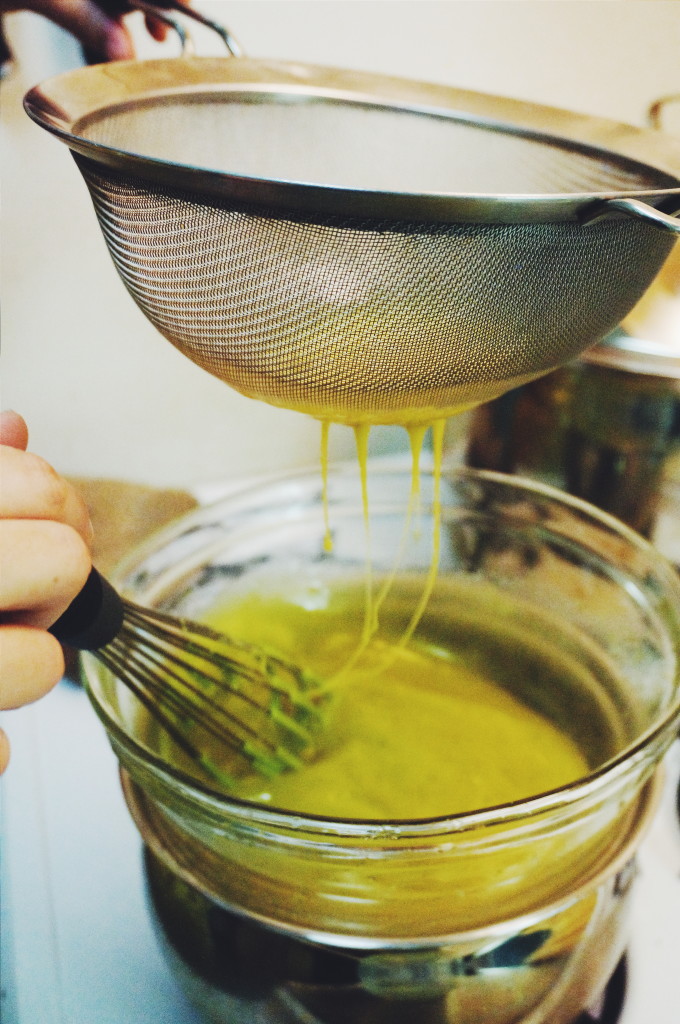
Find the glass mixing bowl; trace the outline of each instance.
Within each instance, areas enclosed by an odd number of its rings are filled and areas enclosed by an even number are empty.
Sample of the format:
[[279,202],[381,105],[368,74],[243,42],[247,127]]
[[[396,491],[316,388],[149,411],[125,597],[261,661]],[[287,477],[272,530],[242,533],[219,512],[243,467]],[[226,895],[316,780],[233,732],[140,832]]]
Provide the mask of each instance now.
[[[140,726],[140,708],[118,681],[89,656],[85,665],[88,691],[120,761],[126,798],[147,848],[151,903],[170,962],[185,988],[210,1020],[246,1024],[282,1022],[464,1024],[565,1024],[574,1020],[603,987],[624,949],[634,855],[654,808],[660,762],[677,732],[680,715],[680,580],[651,545],[607,514],[536,482],[471,470],[450,470],[441,478],[440,570],[416,639],[433,627],[453,644],[483,623],[499,629],[502,643],[530,634],[554,651],[555,665],[571,665],[569,677],[518,677],[518,695],[576,739],[592,767],[585,778],[502,806],[409,820],[342,819],[288,811],[221,793],[190,761],[168,756]],[[329,475],[328,510],[333,546],[328,550],[321,483],[318,473],[283,478],[248,489],[188,515],[150,540],[121,570],[116,582],[128,597],[201,620],[225,598],[285,593],[310,615],[349,579],[362,580],[366,570],[367,540],[358,475],[352,467],[337,467]],[[411,472],[370,466],[370,562],[374,577],[395,575],[381,615],[407,616],[431,563],[435,504],[432,473],[421,472],[421,500],[411,528],[403,532]]]

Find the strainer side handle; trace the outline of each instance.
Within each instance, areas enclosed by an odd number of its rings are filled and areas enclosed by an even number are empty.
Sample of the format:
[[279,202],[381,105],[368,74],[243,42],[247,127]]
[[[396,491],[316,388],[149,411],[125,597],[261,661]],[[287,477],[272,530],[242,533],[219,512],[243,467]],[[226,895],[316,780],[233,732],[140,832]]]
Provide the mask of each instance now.
[[646,221],[660,229],[680,236],[680,209],[673,215],[668,214],[640,200],[626,197],[606,199],[589,205],[582,210],[580,218],[582,224],[587,225],[600,220],[614,212],[618,212],[632,218]]

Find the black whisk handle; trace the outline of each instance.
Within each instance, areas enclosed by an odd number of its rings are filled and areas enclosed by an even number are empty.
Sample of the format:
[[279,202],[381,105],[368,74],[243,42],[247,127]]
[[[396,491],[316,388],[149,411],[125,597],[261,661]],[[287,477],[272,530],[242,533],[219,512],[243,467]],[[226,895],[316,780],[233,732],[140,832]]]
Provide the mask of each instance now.
[[113,640],[120,631],[123,621],[124,611],[122,599],[108,581],[93,567],[87,580],[80,592],[65,611],[49,630],[60,642],[81,650],[98,650]]

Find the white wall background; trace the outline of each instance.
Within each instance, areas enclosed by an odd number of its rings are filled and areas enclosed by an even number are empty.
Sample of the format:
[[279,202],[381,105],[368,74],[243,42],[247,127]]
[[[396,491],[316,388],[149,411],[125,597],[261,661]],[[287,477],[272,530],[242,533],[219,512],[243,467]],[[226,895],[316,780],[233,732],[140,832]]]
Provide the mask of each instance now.
[[[32,446],[65,473],[119,478],[161,485],[183,485],[313,463],[318,455],[318,426],[303,416],[267,407],[239,396],[184,359],[145,321],[117,278],[95,220],[87,193],[66,149],[29,121],[20,104],[25,90],[42,79],[79,63],[79,51],[66,35],[37,16],[23,13],[6,18],[18,65],[2,87],[2,264],[3,406],[19,409],[29,421]],[[680,92],[680,4],[674,0],[402,0],[195,0],[195,6],[229,25],[248,55],[344,66],[399,74],[528,99],[642,125],[648,105],[660,95]],[[339,428],[333,435],[336,456],[352,451],[350,432]],[[220,52],[217,44],[200,33],[201,52]],[[161,54],[156,44],[141,41],[140,56]],[[395,434],[381,433],[378,442],[389,446]]]

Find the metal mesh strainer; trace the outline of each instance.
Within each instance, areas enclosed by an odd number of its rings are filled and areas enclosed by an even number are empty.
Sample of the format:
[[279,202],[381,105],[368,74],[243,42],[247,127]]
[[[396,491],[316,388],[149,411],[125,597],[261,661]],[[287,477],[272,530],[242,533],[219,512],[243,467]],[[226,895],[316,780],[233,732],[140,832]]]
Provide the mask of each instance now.
[[136,179],[109,170],[104,176],[90,160],[77,158],[89,186],[111,254],[132,295],[159,330],[194,361],[246,394],[324,417],[386,421],[425,414],[485,400],[572,357],[622,318],[655,272],[667,249],[666,239],[655,228],[630,221],[603,221],[586,229],[575,223],[437,225],[344,217],[279,216],[275,210],[225,202],[170,188],[140,187]]
[[32,117],[67,141],[89,188],[110,253],[129,291],[158,330],[191,359],[245,394],[327,419],[389,423],[423,420],[489,399],[572,358],[611,330],[628,312],[659,270],[680,225],[668,215],[680,208],[680,153],[658,135],[518,103],[370,75],[246,60],[184,58],[83,69],[57,78],[30,93],[25,104]]

